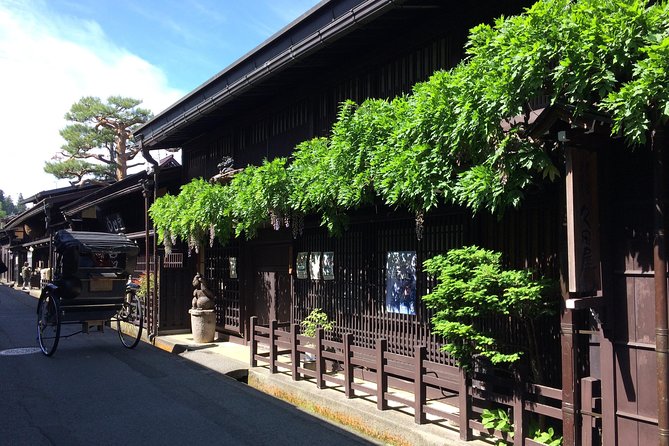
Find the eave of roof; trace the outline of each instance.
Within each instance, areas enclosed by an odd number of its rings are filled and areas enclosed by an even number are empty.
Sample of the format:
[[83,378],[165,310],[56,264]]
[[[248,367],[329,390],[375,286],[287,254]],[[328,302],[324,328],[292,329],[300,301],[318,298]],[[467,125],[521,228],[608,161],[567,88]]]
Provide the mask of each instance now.
[[5,229],[11,229],[22,223],[32,217],[44,212],[45,210],[46,200],[42,200],[31,208],[27,210],[23,213],[18,215],[5,226]]
[[46,213],[46,209],[51,209],[54,205],[58,205],[65,202],[74,201],[83,195],[90,193],[89,188],[71,190],[63,194],[48,196],[37,203],[32,207],[8,222],[4,229],[8,230],[14,228],[32,218],[42,213]]
[[574,105],[557,103],[538,110],[536,115],[530,124],[526,133],[529,137],[540,138],[545,134],[559,121],[565,122],[571,126],[584,129],[594,127],[595,123],[610,127],[612,123],[611,117],[609,115],[593,109],[587,109],[576,114]]
[[127,194],[141,188],[140,180],[144,179],[147,175],[145,170],[137,173],[129,175],[125,178],[99,190],[93,192],[64,206],[61,207],[61,212],[66,215],[73,215],[100,202],[111,198],[115,196]]
[[[142,191],[143,187],[140,181],[147,178],[147,173],[143,171],[131,175],[113,184],[83,197],[71,203],[61,207],[61,212],[67,216],[73,216],[86,209],[101,203],[109,201],[119,197]],[[180,167],[178,164],[176,167],[169,167],[162,170],[158,180],[172,179],[179,173]]]
[[106,186],[104,184],[91,183],[93,184],[89,184],[81,186],[65,186],[65,187],[41,191],[34,195],[23,199],[19,204],[34,203],[56,196],[97,189]]
[[327,0],[320,3],[252,51],[244,56],[135,131],[135,135],[144,146],[151,149],[164,148],[161,144],[171,134],[199,119],[216,108],[249,89],[256,83],[313,52],[317,47],[328,44],[358,27],[362,23],[405,1],[403,0]]
[[101,203],[107,201],[136,192],[141,191],[143,187],[141,184],[133,184],[129,186],[116,191],[107,193],[103,196],[92,199],[88,196],[74,202],[71,206],[64,207],[60,210],[64,215],[73,216],[86,209]]

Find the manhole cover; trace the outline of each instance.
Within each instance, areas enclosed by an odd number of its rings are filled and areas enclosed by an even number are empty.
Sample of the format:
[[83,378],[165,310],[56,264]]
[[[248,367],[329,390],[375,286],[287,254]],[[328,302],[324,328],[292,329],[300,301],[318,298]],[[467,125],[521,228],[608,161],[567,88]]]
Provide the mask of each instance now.
[[17,348],[4,350],[0,351],[0,356],[11,356],[26,355],[41,352],[41,349],[37,347],[25,347],[21,348]]

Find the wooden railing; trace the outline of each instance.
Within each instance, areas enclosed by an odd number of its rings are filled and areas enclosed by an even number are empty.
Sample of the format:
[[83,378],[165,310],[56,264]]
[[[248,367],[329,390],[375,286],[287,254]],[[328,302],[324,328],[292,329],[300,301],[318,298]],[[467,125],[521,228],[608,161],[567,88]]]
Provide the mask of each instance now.
[[[250,319],[250,366],[257,367],[259,362],[267,365],[270,373],[289,372],[293,380],[312,379],[318,388],[326,388],[328,383],[342,388],[348,399],[360,394],[376,396],[378,410],[388,410],[390,401],[413,409],[415,424],[429,423],[428,418],[446,420],[458,426],[461,440],[472,440],[474,430],[521,445],[539,445],[527,437],[530,417],[552,419],[554,424],[562,421],[562,393],[561,389],[496,378],[478,373],[473,378],[458,367],[426,360],[426,347],[415,345],[413,357],[388,352],[386,339],[377,339],[374,349],[356,346],[352,334],[344,334],[341,343],[325,339],[323,329],[318,330],[314,338],[301,335],[299,324],[272,322],[268,325],[258,325],[256,316]],[[480,421],[482,410],[493,407],[506,409],[510,413],[515,429],[513,440],[506,433],[485,428]],[[304,359],[309,354],[314,358],[311,362]],[[314,367],[306,367],[307,362]]]

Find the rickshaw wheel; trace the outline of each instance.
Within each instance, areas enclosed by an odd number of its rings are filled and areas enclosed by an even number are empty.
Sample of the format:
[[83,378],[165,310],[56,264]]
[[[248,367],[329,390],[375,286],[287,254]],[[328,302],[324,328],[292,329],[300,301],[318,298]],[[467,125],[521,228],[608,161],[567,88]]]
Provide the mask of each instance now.
[[50,294],[46,294],[45,296],[41,297],[38,303],[37,317],[38,340],[40,348],[46,356],[51,356],[55,353],[59,341],[61,325],[60,320],[60,313],[58,299]]
[[117,330],[119,337],[123,345],[127,348],[134,348],[139,342],[141,338],[143,327],[143,317],[141,301],[133,292],[128,297],[119,311],[116,316]]

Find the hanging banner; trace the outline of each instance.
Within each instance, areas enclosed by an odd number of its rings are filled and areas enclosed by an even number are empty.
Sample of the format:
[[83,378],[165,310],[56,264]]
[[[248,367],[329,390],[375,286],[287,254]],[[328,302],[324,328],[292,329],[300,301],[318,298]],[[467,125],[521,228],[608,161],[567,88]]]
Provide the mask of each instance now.
[[389,312],[413,315],[415,314],[416,298],[416,268],[417,260],[415,251],[387,252],[386,269],[386,311]]
[[237,273],[237,258],[235,257],[229,257],[229,277],[232,279],[236,279],[238,278]]
[[296,275],[298,279],[307,279],[308,275],[307,270],[308,252],[298,252],[297,256],[296,265]]
[[324,280],[334,280],[334,252],[323,252],[322,259],[322,272]]
[[598,190],[597,167],[597,154],[593,152],[571,148],[566,148],[566,192],[569,292],[582,296],[596,296],[601,288],[599,226]]
[[309,261],[309,275],[312,280],[317,280],[321,279],[321,252],[310,252]]

